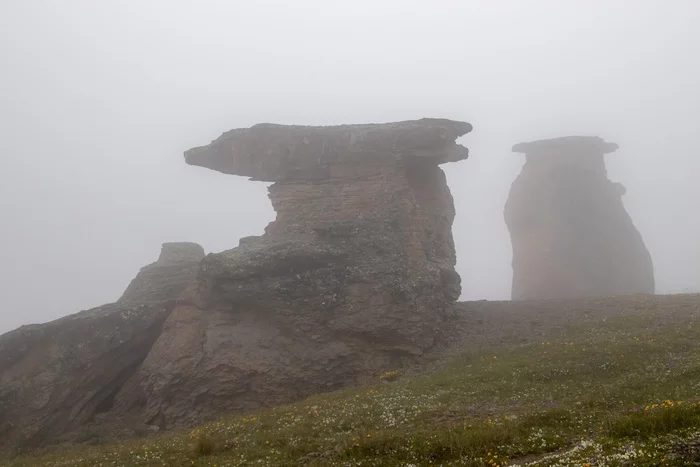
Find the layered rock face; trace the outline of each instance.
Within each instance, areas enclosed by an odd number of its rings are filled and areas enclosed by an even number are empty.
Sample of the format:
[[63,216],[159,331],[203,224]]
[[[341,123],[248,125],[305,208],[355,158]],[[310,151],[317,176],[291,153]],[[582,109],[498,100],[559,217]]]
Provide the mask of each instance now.
[[565,137],[514,145],[513,152],[526,153],[526,161],[520,174],[513,184],[504,210],[505,220],[511,236],[513,251],[513,275],[512,298],[517,300],[589,297],[636,293],[654,293],[655,286],[652,260],[640,234],[625,209],[621,198],[625,191],[623,186],[608,179],[603,155],[617,150],[617,145],[595,137]]
[[[130,391],[129,381],[137,375],[141,364],[159,335],[163,324],[175,305],[175,299],[195,277],[204,252],[198,244],[164,244],[159,261],[142,269],[118,302],[78,313],[46,324],[25,326],[0,336],[0,450],[15,447],[31,448],[46,443],[72,439],[77,430],[109,413],[112,419],[133,409],[138,410],[136,393]],[[117,407],[119,399],[128,403]]]
[[440,163],[467,159],[468,151],[454,140],[471,130],[470,124],[438,119],[427,119],[389,124],[306,127],[263,124],[226,133],[209,145],[186,152],[187,163],[273,183],[268,192],[277,216],[260,237],[243,238],[236,249],[205,257],[196,283],[183,294],[143,365],[139,375],[147,398],[146,421],[164,428],[183,426],[227,412],[272,405],[358,382],[362,376],[413,359],[438,346],[448,307],[460,295],[460,279],[454,268],[456,260],[451,226],[456,211]]

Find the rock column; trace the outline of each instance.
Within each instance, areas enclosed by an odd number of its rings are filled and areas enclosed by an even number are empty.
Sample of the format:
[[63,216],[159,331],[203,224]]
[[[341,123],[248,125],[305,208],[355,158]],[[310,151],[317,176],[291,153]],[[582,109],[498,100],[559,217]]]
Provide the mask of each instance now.
[[513,275],[512,298],[518,300],[592,297],[636,293],[654,293],[655,286],[652,260],[643,240],[622,203],[623,186],[608,179],[603,155],[616,151],[618,146],[596,137],[564,137],[514,145],[513,152],[526,153],[526,161],[520,174],[513,183],[505,208],[505,220],[511,236],[513,251]]
[[144,363],[149,422],[166,428],[188,424],[227,411],[238,411],[292,400],[317,392],[356,383],[359,378],[415,358],[439,344],[448,307],[460,295],[460,279],[455,270],[456,257],[451,230],[455,210],[440,164],[468,158],[467,149],[455,143],[457,138],[471,130],[470,124],[440,119],[427,119],[397,123],[322,127],[289,126],[265,124],[227,132],[209,145],[185,152],[186,163],[272,183],[268,192],[277,216],[260,237],[243,238],[237,248],[204,258],[196,286],[180,303],[166,323],[161,336]]

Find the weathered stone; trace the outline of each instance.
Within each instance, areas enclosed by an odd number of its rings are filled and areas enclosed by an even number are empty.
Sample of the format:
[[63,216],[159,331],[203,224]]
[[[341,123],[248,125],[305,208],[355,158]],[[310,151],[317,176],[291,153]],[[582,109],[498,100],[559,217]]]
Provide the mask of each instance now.
[[174,307],[175,299],[196,276],[199,260],[205,255],[200,246],[192,244],[165,244],[158,261],[142,269],[118,302],[78,313],[46,324],[23,326],[0,337],[0,449],[27,448],[63,440],[75,439],[76,433],[108,412],[115,412],[114,407],[118,395],[125,390],[160,333],[163,323]]
[[210,146],[187,152],[187,162],[275,183],[268,189],[277,217],[260,237],[241,238],[239,248],[204,258],[202,248],[193,244],[165,244],[159,261],[143,268],[115,304],[107,305],[42,325],[26,326],[0,337],[0,449],[35,446],[55,442],[79,442],[132,436],[191,424],[225,413],[267,406],[356,383],[380,370],[424,358],[426,353],[443,345],[451,303],[461,294],[451,229],[455,208],[439,163],[464,159],[469,153],[454,140],[471,129],[470,124],[433,119],[391,124],[332,127],[291,127],[263,125],[227,133]]
[[654,280],[652,260],[641,236],[624,207],[621,198],[625,191],[623,186],[608,179],[603,155],[615,151],[618,146],[596,137],[565,137],[514,145],[513,152],[526,153],[526,161],[520,174],[513,183],[505,208],[505,220],[511,235],[513,251],[513,299],[542,299],[587,297],[654,292]]
[[320,180],[341,177],[376,175],[376,167],[397,159],[422,159],[431,161],[435,164],[466,159],[468,155],[467,149],[455,143],[457,138],[471,131],[471,124],[443,119],[426,119],[393,123],[314,127],[310,126],[291,126],[271,124],[259,124],[249,128],[228,131],[207,146],[194,148],[185,153],[186,162],[225,173],[250,177],[255,180],[274,182],[284,180]]
[[138,274],[132,281],[118,301],[120,305],[156,303],[174,299],[184,290],[184,286],[193,278],[193,268],[204,258],[205,253],[202,247],[196,243],[180,242],[163,244],[158,261],[142,268]]
[[143,365],[140,376],[148,401],[146,422],[165,428],[187,425],[225,413],[272,405],[359,382],[362,377],[406,361],[413,361],[440,344],[447,306],[460,295],[460,279],[454,268],[456,260],[451,226],[456,211],[440,163],[467,158],[468,151],[455,143],[456,138],[472,129],[469,124],[433,118],[401,123],[328,127],[290,127],[266,124],[228,132],[208,146],[186,152],[186,162],[274,183],[268,192],[277,216],[261,236],[242,239],[238,248],[204,258],[197,283],[182,296]]

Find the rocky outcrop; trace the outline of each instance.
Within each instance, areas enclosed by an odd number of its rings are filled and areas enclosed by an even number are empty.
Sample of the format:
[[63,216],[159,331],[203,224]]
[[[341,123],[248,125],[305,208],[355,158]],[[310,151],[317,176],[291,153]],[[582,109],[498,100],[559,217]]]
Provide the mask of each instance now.
[[455,208],[440,163],[467,159],[468,151],[455,140],[472,129],[470,124],[436,119],[387,124],[314,127],[264,125],[228,132],[208,146],[186,152],[187,163],[270,182],[269,195],[277,216],[262,236],[245,238],[232,250],[204,257],[201,247],[194,244],[165,244],[158,262],[143,268],[116,303],[92,309],[46,324],[25,326],[0,337],[0,450],[37,447],[48,443],[129,436],[143,432],[188,425],[223,414],[278,404],[314,393],[357,383],[383,369],[420,360],[445,345],[452,306],[461,291],[451,230]]
[[194,279],[199,263],[205,256],[203,248],[196,243],[179,242],[177,243],[163,243],[160,255],[157,261],[142,268],[116,303],[125,306],[132,304],[139,305],[153,303],[159,303],[177,298],[188,283]]
[[79,430],[107,413],[116,414],[115,403],[118,399],[134,401],[131,394],[125,392],[160,333],[164,322],[174,307],[175,299],[196,276],[199,262],[204,256],[203,248],[194,244],[165,244],[157,262],[143,268],[118,302],[78,313],[46,324],[25,326],[0,336],[0,450],[17,447],[30,448],[47,443],[70,439]]
[[653,293],[655,288],[652,260],[641,236],[624,207],[621,198],[625,191],[623,186],[608,179],[603,155],[617,150],[617,145],[595,137],[565,137],[514,145],[513,152],[526,153],[526,161],[520,174],[513,183],[505,208],[505,220],[511,236],[513,251],[513,275],[512,298],[517,300],[589,297],[636,293]]
[[268,406],[361,381],[362,376],[417,358],[439,345],[449,306],[460,295],[460,279],[454,268],[456,260],[451,228],[455,213],[452,198],[439,164],[466,159],[469,151],[454,141],[471,130],[471,125],[438,118],[388,124],[309,127],[264,124],[228,132],[210,144],[184,153],[187,163],[272,183],[268,192],[277,216],[262,236],[243,238],[236,249],[205,257],[196,283],[183,294],[140,370],[140,380],[147,399],[146,422],[165,428],[188,425],[220,414]]

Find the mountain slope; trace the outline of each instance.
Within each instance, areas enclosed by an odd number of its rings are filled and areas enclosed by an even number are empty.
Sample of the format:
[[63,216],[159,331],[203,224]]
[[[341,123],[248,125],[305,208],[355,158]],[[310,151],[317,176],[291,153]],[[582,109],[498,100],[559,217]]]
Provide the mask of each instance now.
[[578,318],[538,325],[526,316],[517,317],[518,307],[534,306],[515,303],[501,305],[509,310],[501,315],[512,324],[531,322],[531,329],[521,324],[522,333],[503,334],[493,341],[463,345],[459,354],[429,373],[393,372],[377,376],[375,384],[312,397],[299,403],[225,419],[186,432],[161,435],[116,445],[81,446],[7,461],[1,466],[131,466],[316,465],[361,466],[460,465],[473,466],[692,465],[700,459],[700,295],[684,295],[669,297],[629,297],[605,302],[611,306],[603,313],[582,313],[588,302],[578,302],[560,311]]

